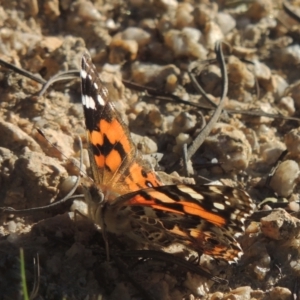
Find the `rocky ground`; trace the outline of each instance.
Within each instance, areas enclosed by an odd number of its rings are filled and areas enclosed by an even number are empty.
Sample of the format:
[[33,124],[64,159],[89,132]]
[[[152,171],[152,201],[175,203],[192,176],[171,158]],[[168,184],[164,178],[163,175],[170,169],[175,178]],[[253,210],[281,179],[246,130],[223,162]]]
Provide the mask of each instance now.
[[[0,173],[0,207],[19,209],[45,206],[66,195],[79,173],[76,160],[81,152],[75,137],[80,136],[87,148],[78,77],[69,78],[52,84],[43,95],[39,94],[45,82],[60,72],[79,70],[80,59],[85,49],[89,51],[95,64],[106,80],[111,99],[129,126],[134,140],[139,148],[151,161],[157,171],[169,173],[172,169],[185,176],[180,164],[174,164],[182,155],[183,144],[191,144],[207,124],[214,110],[213,104],[219,104],[222,82],[221,71],[214,52],[215,42],[222,40],[228,75],[228,92],[225,109],[205,140],[192,157],[187,174],[198,183],[203,183],[203,177],[245,189],[251,196],[257,207],[256,212],[247,222],[246,234],[239,239],[245,253],[238,264],[230,265],[202,256],[199,263],[212,274],[228,281],[219,283],[179,266],[170,259],[159,260],[149,255],[143,258],[113,256],[111,262],[107,262],[101,233],[92,222],[79,216],[74,220],[74,208],[69,202],[52,210],[35,212],[25,216],[1,213],[0,242],[0,299],[20,299],[20,272],[19,249],[23,247],[25,255],[27,287],[34,299],[283,299],[300,299],[299,279],[300,275],[298,185],[300,140],[299,136],[300,78],[300,2],[265,1],[255,0],[243,3],[235,1],[117,0],[72,1],[42,0],[2,1],[0,8]],[[32,73],[39,79],[31,79],[4,65],[3,61]],[[40,276],[36,280],[33,261],[39,253]],[[124,247],[121,241],[111,237],[112,251]],[[212,103],[208,102],[192,80],[190,73],[202,87]],[[83,150],[84,172],[89,173],[87,151]],[[41,129],[53,147],[36,129]],[[80,208],[80,195],[75,208]],[[269,174],[276,164],[276,172]],[[76,194],[82,193],[79,186]]]

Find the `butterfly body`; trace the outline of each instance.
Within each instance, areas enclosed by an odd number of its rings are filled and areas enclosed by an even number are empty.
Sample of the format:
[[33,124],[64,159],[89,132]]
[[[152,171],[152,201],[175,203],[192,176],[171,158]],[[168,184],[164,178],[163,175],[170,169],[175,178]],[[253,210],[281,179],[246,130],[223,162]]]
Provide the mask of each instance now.
[[142,159],[133,142],[128,129],[109,98],[108,92],[96,70],[89,55],[85,53],[82,59],[81,71],[82,87],[82,97],[93,177],[96,185],[104,194],[104,201],[101,205],[92,199],[88,200],[90,214],[94,221],[104,229],[115,234],[125,236],[148,248],[158,248],[168,251],[168,247],[177,244],[181,245],[192,251],[209,254],[216,258],[231,262],[236,260],[243,253],[235,237],[244,232],[244,220],[253,212],[253,203],[248,194],[242,190],[226,186],[210,185],[201,186],[180,184],[176,185],[163,185],[163,183],[148,163]]

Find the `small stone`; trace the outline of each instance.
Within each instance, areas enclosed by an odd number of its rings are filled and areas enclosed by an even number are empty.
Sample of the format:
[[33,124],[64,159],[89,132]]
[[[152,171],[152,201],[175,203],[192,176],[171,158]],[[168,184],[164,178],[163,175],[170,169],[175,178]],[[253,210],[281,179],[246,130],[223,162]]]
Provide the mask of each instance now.
[[230,171],[236,171],[245,169],[248,166],[252,151],[250,145],[243,132],[230,125],[222,123],[217,123],[211,132],[210,136],[206,138],[206,139],[203,145],[205,148],[205,152],[203,156],[211,159],[216,158],[221,164],[223,170]]
[[110,45],[109,62],[112,64],[120,64],[125,62],[128,60],[135,60],[137,56],[138,50],[138,43],[133,40],[129,40],[115,39],[111,41]]
[[296,109],[299,109],[300,107],[300,80],[299,80],[295,82],[286,89],[284,94],[293,98],[295,105]]
[[251,3],[248,10],[245,15],[254,21],[258,21],[263,18],[269,15],[270,13],[273,9],[273,2],[270,0],[255,0],[251,2]]
[[235,289],[224,295],[223,300],[249,300],[252,298],[250,297],[251,287],[249,286],[243,286]]
[[228,13],[220,12],[219,12],[216,17],[216,21],[224,35],[225,35],[235,28],[236,26],[236,22],[234,18],[230,15]]
[[270,165],[274,164],[282,153],[286,148],[284,144],[282,142],[274,140],[269,140],[268,142],[261,144],[260,151],[262,161],[267,164]]
[[281,76],[277,74],[273,74],[275,75],[272,75],[272,82],[273,86],[274,94],[275,99],[279,99],[284,95],[285,91],[289,85],[288,84],[286,80]]
[[173,29],[167,31],[164,35],[164,40],[166,45],[172,50],[175,57],[185,57],[197,59],[205,59],[207,54],[207,50],[199,43],[202,33],[197,29],[188,27],[186,27],[181,31]]
[[16,221],[11,220],[13,221],[9,221],[7,225],[7,230],[8,228],[9,233],[13,233],[16,232],[17,226],[15,222]]
[[296,184],[297,180],[299,177],[299,167],[297,163],[295,161],[291,160],[286,160],[280,164],[272,178],[270,184],[270,186],[279,196],[286,197],[290,196],[292,193]]
[[293,116],[295,114],[296,108],[295,110],[294,100],[290,97],[286,96],[288,97],[283,97],[279,100],[278,105],[278,106],[281,110],[286,116]]
[[184,3],[179,3],[176,12],[176,14],[174,22],[175,27],[179,29],[183,29],[184,27],[188,27],[193,25],[194,19],[191,13],[192,13],[194,9],[192,5],[191,4],[187,2],[182,2]]
[[195,22],[201,29],[205,27],[206,23],[210,22],[208,21],[214,20],[218,12],[218,6],[216,3],[212,3],[206,4],[208,3],[203,3],[196,6],[195,6],[193,14],[194,16],[194,20]]
[[[170,78],[170,82],[177,83],[178,79],[176,78],[180,75],[180,70],[176,66],[171,64],[163,66],[152,64],[147,64],[138,62],[132,63],[132,79],[133,81],[142,85],[147,85],[154,86],[158,89],[164,90],[166,88],[165,84],[169,77]],[[167,86],[170,86],[170,83],[168,81]],[[174,76],[172,78],[169,76]]]
[[89,1],[77,1],[74,3],[74,7],[76,10],[77,17],[79,17],[84,21],[88,22],[88,21],[92,22],[101,21],[102,17],[100,13],[95,7],[93,3]]
[[292,292],[287,288],[281,287],[275,287],[271,290],[270,295],[270,299],[275,300],[290,300],[292,296]]
[[271,71],[269,67],[267,65],[256,60],[254,63],[254,71],[257,79],[260,85],[267,91],[273,92],[273,87],[272,82]]
[[288,151],[289,151],[292,156],[298,156],[300,153],[300,127],[293,129],[286,134],[285,133],[284,140],[284,141]]
[[213,293],[210,297],[209,300],[222,300],[224,296],[225,295],[221,292],[217,292]]
[[69,176],[63,180],[59,187],[59,190],[64,194],[66,194],[71,191],[72,188],[74,187],[78,177],[76,176]]
[[240,61],[237,57],[231,55],[228,59],[228,67],[227,65],[229,75],[228,76],[229,81],[233,84],[238,84],[246,87],[247,88],[253,88],[255,84],[255,79],[254,74],[249,71],[244,63]]
[[187,112],[181,112],[180,114],[176,116],[173,122],[172,135],[176,136],[181,133],[185,133],[188,132],[194,128],[196,124],[196,116],[194,115],[192,115]]
[[182,154],[183,148],[183,144],[190,144],[192,141],[191,137],[187,134],[181,133],[180,132],[176,138],[176,146],[172,148],[175,153]]
[[60,12],[59,1],[57,0],[51,0],[47,1],[44,1],[43,4],[43,12],[49,19],[53,21],[57,19],[60,15],[61,14]]
[[215,47],[216,42],[218,42],[224,39],[224,35],[221,29],[218,24],[213,21],[212,21],[205,23],[205,27],[203,31],[204,35],[205,44],[206,48],[210,49],[214,49]]
[[147,154],[156,153],[158,149],[157,146],[157,145],[153,140],[146,136],[141,136],[137,134],[131,133],[131,136],[133,141],[137,146],[140,151],[145,154]]
[[294,237],[298,235],[300,230],[300,221],[296,218],[287,213],[284,209],[276,209],[269,215],[261,219],[261,230],[264,235],[269,238],[275,240],[286,240]]
[[299,64],[300,62],[300,47],[297,43],[288,47],[285,47],[280,49],[276,49],[273,54],[274,58],[274,62],[278,68],[285,68],[289,66],[294,66]]

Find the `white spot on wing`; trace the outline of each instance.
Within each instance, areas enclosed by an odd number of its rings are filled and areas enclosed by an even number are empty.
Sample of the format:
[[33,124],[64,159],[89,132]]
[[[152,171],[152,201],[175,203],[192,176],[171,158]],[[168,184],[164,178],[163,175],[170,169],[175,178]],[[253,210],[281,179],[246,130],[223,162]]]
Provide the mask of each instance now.
[[98,94],[97,96],[97,100],[98,102],[101,106],[105,106],[105,102],[103,98],[102,99],[101,95]]
[[81,100],[82,98],[82,103],[85,107],[86,105],[86,96],[82,94]]
[[81,70],[80,73],[80,74],[83,79],[86,79],[87,75],[87,74],[85,70]]
[[88,109],[95,109],[95,106],[96,108],[95,102],[92,97],[86,95],[82,95],[82,102],[84,106]]
[[98,85],[95,81],[93,84],[95,89],[98,89]]
[[87,107],[93,109],[95,109],[96,105],[95,106],[95,102],[93,98],[89,96],[87,96],[86,101],[87,99],[86,103],[87,101]]
[[178,189],[185,193],[189,194],[189,195],[198,200],[202,200],[204,199],[203,195],[200,195],[202,194],[196,192],[192,189],[187,186],[178,186]]
[[219,210],[225,210],[225,208],[224,204],[216,202],[212,204],[214,205],[213,206]]

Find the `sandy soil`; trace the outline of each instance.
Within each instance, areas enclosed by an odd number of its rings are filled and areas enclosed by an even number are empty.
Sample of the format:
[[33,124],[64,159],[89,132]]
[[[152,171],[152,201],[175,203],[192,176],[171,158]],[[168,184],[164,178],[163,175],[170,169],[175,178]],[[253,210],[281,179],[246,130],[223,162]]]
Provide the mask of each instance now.
[[[21,299],[19,249],[24,248],[28,291],[32,292],[35,280],[33,259],[39,254],[40,276],[34,299],[175,299],[300,299],[299,284],[300,257],[299,252],[298,184],[300,143],[298,106],[300,102],[299,64],[300,60],[298,2],[266,1],[254,0],[246,4],[228,1],[133,0],[129,1],[114,0],[76,1],[39,0],[9,1],[2,0],[0,7],[0,59],[32,73],[43,81],[60,72],[79,69],[81,54],[88,49],[98,70],[104,74],[111,98],[129,126],[135,142],[157,170],[169,173],[172,168],[183,175],[180,165],[172,165],[181,156],[183,143],[190,145],[208,121],[213,111],[192,82],[188,73],[190,69],[213,103],[219,104],[222,80],[220,68],[215,59],[214,44],[223,39],[229,82],[225,110],[205,141],[191,159],[190,175],[198,183],[203,183],[202,177],[239,187],[248,191],[259,210],[247,222],[246,234],[239,239],[245,253],[238,264],[230,265],[202,256],[199,264],[214,275],[227,280],[226,284],[218,283],[180,267],[172,261],[135,257],[115,256],[107,263],[102,234],[90,220],[74,215],[70,202],[49,211],[33,213],[25,216],[0,213],[0,299]],[[86,149],[86,139],[78,78],[60,81],[51,85],[40,97],[41,84],[0,64],[0,207],[19,209],[38,207],[50,204],[66,195],[79,172],[75,165],[80,153],[75,137],[80,135]],[[110,237],[112,252],[131,248],[114,237]],[[275,174],[269,174],[285,149],[288,153],[280,159]],[[89,173],[87,151],[83,150],[85,172]],[[41,129],[54,148],[38,133],[37,128]],[[132,82],[143,87],[138,89],[132,87]],[[80,209],[80,195],[75,208]],[[80,186],[75,194],[81,195]],[[260,203],[269,198],[267,205]]]

